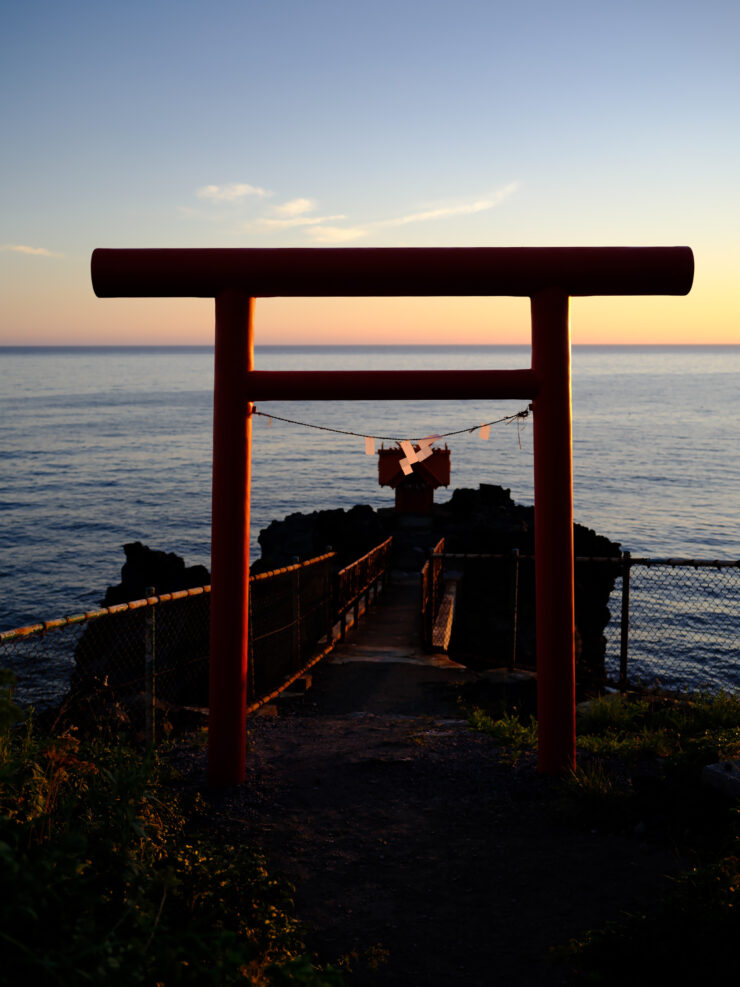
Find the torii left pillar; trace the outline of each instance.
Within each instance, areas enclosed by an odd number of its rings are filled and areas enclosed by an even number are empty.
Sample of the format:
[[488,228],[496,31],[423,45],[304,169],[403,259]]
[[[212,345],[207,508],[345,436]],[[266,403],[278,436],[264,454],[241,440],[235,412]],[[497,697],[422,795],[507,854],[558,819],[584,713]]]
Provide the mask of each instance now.
[[213,449],[212,543],[210,654],[220,656],[220,661],[210,661],[210,723],[218,723],[221,729],[209,731],[208,781],[213,788],[222,788],[243,782],[246,765],[246,722],[249,592],[251,431],[252,427],[252,404],[248,399],[247,374],[254,368],[254,299],[236,290],[228,290],[216,295]]

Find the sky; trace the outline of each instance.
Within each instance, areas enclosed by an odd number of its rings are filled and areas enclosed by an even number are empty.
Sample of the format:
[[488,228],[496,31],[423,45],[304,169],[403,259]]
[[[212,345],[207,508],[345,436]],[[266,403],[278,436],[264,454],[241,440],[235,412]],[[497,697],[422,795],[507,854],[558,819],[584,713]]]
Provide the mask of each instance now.
[[[689,297],[578,298],[571,304],[573,343],[740,343],[740,5],[734,0],[585,0],[444,0],[126,0],[27,0],[4,8],[0,60],[3,97],[0,166],[0,345],[210,344],[213,340],[213,301],[200,299],[95,299],[88,264],[95,247],[220,247],[689,245],[697,259],[694,286]],[[256,344],[389,343],[528,343],[530,310],[526,299],[437,299],[270,299],[257,302]]]

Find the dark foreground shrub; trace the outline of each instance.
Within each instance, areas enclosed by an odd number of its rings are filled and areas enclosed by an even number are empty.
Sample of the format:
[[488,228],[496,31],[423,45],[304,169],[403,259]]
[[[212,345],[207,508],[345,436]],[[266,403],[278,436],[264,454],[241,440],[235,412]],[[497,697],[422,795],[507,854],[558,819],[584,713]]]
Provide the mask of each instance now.
[[[31,726],[13,728],[15,713],[0,722],[0,983],[147,985],[211,984],[300,985],[334,987],[342,982],[336,972],[317,970],[305,956],[288,886],[269,876],[262,858],[249,847],[218,844],[201,835],[188,835],[185,816],[171,776],[154,755],[145,756],[115,741],[79,741],[71,729],[59,737],[38,735]],[[0,704],[9,709],[9,681],[1,685]]]
[[740,860],[731,855],[710,866],[698,867],[677,879],[671,893],[655,908],[648,912],[626,915],[600,929],[587,932],[554,952],[554,958],[570,966],[571,982],[609,985],[670,983],[676,985],[706,983],[729,983],[737,963],[737,945],[740,932]]

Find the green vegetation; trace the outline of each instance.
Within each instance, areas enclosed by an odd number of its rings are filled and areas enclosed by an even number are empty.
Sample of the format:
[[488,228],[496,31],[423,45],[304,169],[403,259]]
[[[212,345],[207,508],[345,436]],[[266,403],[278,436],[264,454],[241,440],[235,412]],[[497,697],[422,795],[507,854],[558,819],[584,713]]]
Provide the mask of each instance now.
[[[568,965],[571,982],[592,984],[721,982],[735,963],[740,924],[740,805],[701,785],[701,770],[707,764],[740,757],[740,698],[723,694],[712,696],[697,694],[679,698],[659,695],[628,697],[615,695],[598,697],[579,707],[577,719],[578,766],[561,787],[558,810],[575,825],[617,833],[678,850],[694,864],[677,880],[664,900],[583,935],[552,952],[557,960]],[[536,746],[536,723],[530,718],[526,724],[516,722],[516,715],[496,716],[476,708],[468,715],[472,726],[492,734],[507,744],[506,760]]]
[[80,739],[73,728],[52,737],[37,731],[12,700],[12,675],[3,671],[0,680],[0,982],[54,985],[103,984],[110,985],[249,984],[267,987],[292,984],[307,987],[336,987],[343,982],[338,972],[318,969],[306,958],[298,924],[292,916],[291,888],[269,876],[261,857],[248,847],[223,845],[201,835],[186,822],[199,816],[198,795],[187,804],[177,792],[177,779],[155,755],[133,750],[116,738]]
[[690,984],[721,984],[731,982],[737,962],[737,945],[740,928],[740,861],[736,855],[721,856],[714,864],[695,867],[677,879],[670,893],[652,910],[628,915],[570,941],[568,945],[554,951],[555,959],[569,965],[573,983],[612,985],[669,983],[677,985]]
[[520,754],[524,751],[536,749],[537,744],[537,723],[534,717],[529,717],[526,722],[522,722],[516,712],[504,713],[500,716],[494,717],[480,708],[475,707],[468,712],[469,723],[474,729],[490,734],[507,745],[506,753],[501,756],[509,763],[516,763]]
[[722,693],[714,696],[699,694],[678,698],[658,696],[628,698],[619,695],[601,696],[590,701],[578,710],[577,725],[579,749],[602,756],[621,756],[632,762],[647,756],[669,757],[687,764],[706,763],[706,758],[721,759],[740,755],[740,698]]
[[[689,778],[701,767],[709,762],[740,757],[740,698],[721,693],[713,696],[698,694],[678,698],[658,695],[630,697],[619,695],[599,696],[578,707],[576,724],[579,758],[591,773],[605,773],[611,767],[618,771],[643,765],[646,760],[659,761],[664,772]],[[473,728],[493,735],[516,753],[537,748],[537,723],[534,717],[521,717],[515,709],[509,713],[491,712],[479,707],[468,708],[468,721]]]

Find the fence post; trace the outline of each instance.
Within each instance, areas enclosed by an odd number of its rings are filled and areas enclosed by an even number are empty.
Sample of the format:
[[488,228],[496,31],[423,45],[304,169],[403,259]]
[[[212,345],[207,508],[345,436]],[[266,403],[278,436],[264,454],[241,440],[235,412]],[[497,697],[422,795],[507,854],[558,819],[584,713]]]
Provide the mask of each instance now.
[[427,562],[420,572],[419,585],[419,597],[421,621],[421,627],[422,641],[425,648],[426,646],[426,582],[425,573],[429,564],[427,560]]
[[[149,605],[145,611],[144,634],[145,656],[144,681],[145,705],[145,731],[147,743],[154,746],[155,742],[155,701],[156,697],[155,678],[156,663],[155,620],[155,614],[154,605]],[[145,593],[148,598],[155,595],[155,587],[151,586],[145,589]]]
[[[334,559],[329,558],[324,564],[324,589],[323,593],[324,597],[325,611],[326,643],[328,647],[333,644],[334,608],[333,575],[333,563]],[[333,552],[332,546],[328,545],[325,548],[325,553]]]
[[292,673],[301,667],[303,655],[303,638],[302,617],[301,594],[301,567],[296,570],[295,597],[295,613],[297,624],[297,663],[291,670]]
[[514,668],[516,664],[517,632],[518,630],[518,594],[519,572],[519,549],[515,547],[512,551],[512,563],[513,567],[512,580],[512,642],[509,667],[510,670]]
[[433,597],[432,620],[432,636],[433,634],[433,629],[439,609],[441,601],[440,596],[441,561],[433,556],[432,566],[433,580]]
[[337,595],[337,605],[340,628],[340,634],[339,639],[341,643],[344,643],[346,638],[346,619],[345,596],[344,585],[347,578],[345,570],[340,570],[336,577]]
[[248,626],[250,630],[247,643],[247,669],[246,700],[248,704],[257,698],[254,639],[251,630],[254,626],[253,619],[253,593],[251,587],[248,594],[248,602],[247,606],[248,618]]
[[625,690],[627,686],[628,652],[629,644],[630,591],[631,571],[631,553],[627,551],[622,554],[622,588],[621,611],[620,640],[620,669],[619,686],[621,691]]
[[333,604],[332,581],[332,560],[330,559],[324,563],[324,583],[323,594],[324,600],[325,626],[326,646],[333,645]]

